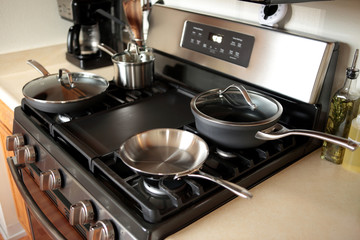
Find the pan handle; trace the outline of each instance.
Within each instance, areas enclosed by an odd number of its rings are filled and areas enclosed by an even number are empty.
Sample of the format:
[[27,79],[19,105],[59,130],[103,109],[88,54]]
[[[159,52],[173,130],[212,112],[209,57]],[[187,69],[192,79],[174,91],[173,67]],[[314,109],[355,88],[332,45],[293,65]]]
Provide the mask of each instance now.
[[291,130],[287,129],[287,128],[280,124],[275,124],[275,125],[267,129],[260,131],[257,132],[255,136],[257,139],[266,140],[273,140],[285,137],[291,135],[299,135],[311,137],[319,139],[347,148],[352,151],[356,150],[359,147],[360,143],[356,141],[349,139],[321,132],[310,130],[295,129]]
[[44,75],[42,76],[47,76],[51,74],[41,65],[41,64],[34,60],[30,59],[31,60],[27,60],[27,64],[28,64],[34,68],[42,74]]
[[117,52],[115,50],[103,43],[100,43],[98,46],[99,49],[105,52],[111,56],[113,56],[117,54]]
[[191,177],[205,179],[213,182],[218,184],[223,187],[229,190],[235,194],[241,197],[246,198],[252,198],[253,196],[248,190],[236,184],[222,179],[217,177],[213,176],[201,171],[197,171],[197,173],[191,173],[186,175],[186,176]]

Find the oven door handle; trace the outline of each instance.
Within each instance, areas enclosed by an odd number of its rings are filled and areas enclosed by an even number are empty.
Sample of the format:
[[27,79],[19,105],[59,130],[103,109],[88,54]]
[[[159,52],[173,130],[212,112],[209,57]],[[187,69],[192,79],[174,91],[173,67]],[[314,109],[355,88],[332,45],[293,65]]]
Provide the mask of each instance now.
[[66,240],[66,239],[56,228],[49,220],[41,210],[35,201],[32,197],[30,193],[27,189],[23,181],[22,182],[22,178],[19,174],[17,170],[23,167],[23,165],[20,165],[16,166],[14,162],[13,157],[8,157],[7,160],[10,170],[11,173],[17,187],[25,202],[29,209],[40,223],[40,224],[44,226],[44,230],[47,231],[50,236],[54,239],[62,239]]

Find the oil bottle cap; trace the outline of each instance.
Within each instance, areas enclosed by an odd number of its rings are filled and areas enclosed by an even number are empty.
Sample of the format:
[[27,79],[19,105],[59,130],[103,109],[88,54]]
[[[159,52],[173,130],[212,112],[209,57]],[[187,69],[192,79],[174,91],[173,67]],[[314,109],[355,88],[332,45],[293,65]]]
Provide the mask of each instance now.
[[353,60],[352,65],[352,66],[347,68],[346,70],[346,74],[347,78],[352,79],[356,79],[358,77],[359,73],[359,69],[357,67],[356,69],[357,58],[358,60],[359,49],[356,49]]

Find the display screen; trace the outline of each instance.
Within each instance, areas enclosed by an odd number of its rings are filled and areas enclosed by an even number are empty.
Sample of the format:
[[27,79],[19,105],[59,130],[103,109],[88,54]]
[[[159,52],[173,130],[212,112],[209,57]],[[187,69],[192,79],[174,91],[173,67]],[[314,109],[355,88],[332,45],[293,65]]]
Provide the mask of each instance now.
[[220,44],[223,40],[223,35],[219,34],[211,33],[209,33],[209,40],[211,40],[213,42],[218,43]]
[[184,28],[180,46],[201,53],[239,65],[244,67],[248,67],[251,55],[255,40],[254,36],[249,35],[220,28],[190,21],[185,21]]

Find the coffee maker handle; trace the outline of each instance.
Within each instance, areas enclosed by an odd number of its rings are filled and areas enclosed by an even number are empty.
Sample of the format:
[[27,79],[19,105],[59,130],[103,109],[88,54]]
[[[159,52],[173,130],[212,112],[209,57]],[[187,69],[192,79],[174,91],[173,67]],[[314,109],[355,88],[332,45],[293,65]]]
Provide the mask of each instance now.
[[69,28],[67,39],[67,49],[68,53],[80,55],[80,49],[79,36],[81,27],[79,24],[75,24]]

